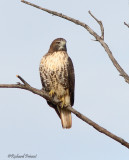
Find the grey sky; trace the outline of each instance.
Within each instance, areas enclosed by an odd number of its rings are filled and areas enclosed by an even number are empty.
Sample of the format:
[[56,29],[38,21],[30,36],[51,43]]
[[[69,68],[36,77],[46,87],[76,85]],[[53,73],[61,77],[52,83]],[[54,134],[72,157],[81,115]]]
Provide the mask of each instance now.
[[[10,1],[5,0],[0,2],[0,83],[15,83],[19,81],[16,77],[17,74],[21,75],[24,79],[34,87],[41,88],[39,73],[39,63],[41,58],[48,50],[50,44],[55,38],[62,37],[67,40],[67,48],[69,55],[72,59],[74,64],[76,77],[75,103],[74,107],[79,111],[96,122],[117,135],[129,141],[129,85],[125,83],[123,78],[119,76],[119,74],[112,64],[104,50],[98,42],[92,41],[93,37],[85,30],[79,26],[55,16],[53,16],[35,8],[26,5],[17,0]],[[8,154],[29,154],[33,155],[37,154],[36,160],[50,159],[61,160],[79,159],[98,160],[129,160],[129,153],[128,149],[97,131],[73,115],[73,125],[71,130],[63,130],[59,119],[54,110],[48,107],[45,100],[38,96],[26,91],[15,89],[0,89],[0,160],[8,160]],[[57,0],[32,0],[31,2],[39,5],[62,13],[84,22],[100,34],[100,29],[98,25],[89,15],[87,11],[91,10],[94,15],[103,22],[105,31],[105,39],[117,60],[127,73],[129,73],[129,29],[123,23],[125,20],[129,24],[129,1],[107,0],[109,1],[97,0],[75,0],[67,0],[63,1]]]

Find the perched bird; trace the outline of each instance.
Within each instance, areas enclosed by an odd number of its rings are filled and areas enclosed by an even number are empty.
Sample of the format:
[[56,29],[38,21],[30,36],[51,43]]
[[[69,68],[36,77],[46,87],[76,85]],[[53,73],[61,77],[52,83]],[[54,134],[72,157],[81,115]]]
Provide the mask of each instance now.
[[50,107],[54,108],[61,120],[62,126],[64,128],[71,128],[72,124],[72,121],[71,112],[66,109],[65,106],[71,105],[72,107],[74,103],[74,92],[75,80],[74,69],[72,61],[70,57],[68,56],[67,51],[66,44],[66,40],[62,38],[56,38],[51,44],[47,54],[44,55],[41,60],[39,69],[40,73],[40,76],[42,84],[43,90],[44,90],[49,93],[49,95],[53,97],[56,96],[60,101],[61,102],[59,106],[57,106],[48,101],[47,102]]

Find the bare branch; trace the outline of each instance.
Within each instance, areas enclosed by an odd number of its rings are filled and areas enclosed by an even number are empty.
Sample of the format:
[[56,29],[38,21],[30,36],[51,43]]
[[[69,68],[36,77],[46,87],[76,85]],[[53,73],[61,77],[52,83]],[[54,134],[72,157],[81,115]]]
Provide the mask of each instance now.
[[80,21],[70,17],[54,11],[44,8],[41,7],[27,1],[22,0],[20,1],[26,4],[37,8],[49,13],[50,14],[60,17],[72,22],[85,28],[91,35],[95,37],[96,41],[98,41],[103,47],[107,53],[109,57],[113,64],[116,68],[120,74],[120,76],[122,76],[128,84],[129,82],[129,77],[128,75],[119,64],[115,58],[114,57],[111,51],[108,46],[104,41],[104,29],[101,21],[99,21],[89,10],[89,14],[100,24],[101,32],[101,36],[100,36],[94,31],[86,24]]
[[91,12],[90,10],[89,13],[97,22],[100,26],[101,32],[101,39],[105,40],[104,39],[104,28],[101,20],[100,22]]
[[29,86],[29,85],[21,76],[17,75],[15,76],[20,79],[23,83],[25,86]]
[[128,25],[125,21],[124,23],[129,29],[129,23]]
[[97,34],[97,33],[94,32],[89,26],[82,22],[80,22],[80,21],[75,19],[62,14],[63,13],[60,13],[47,9],[34,4],[24,0],[22,0],[20,1],[26,4],[34,7],[49,13],[50,14],[63,18],[74,23],[83,27],[88,30],[88,32],[96,38],[100,38],[99,37]]
[[17,84],[0,84],[0,88],[17,88],[27,90],[44,98],[48,101],[50,101],[55,104],[59,104],[60,103],[58,99],[54,98],[53,100],[53,98],[48,95],[50,94],[48,94],[42,89],[40,90],[30,86],[22,77],[18,76],[18,77],[23,83],[23,80],[25,84],[21,84],[19,81]]
[[[0,88],[18,88],[27,90],[44,98],[47,100],[52,102],[53,104],[58,105],[60,103],[59,100],[54,98],[53,100],[52,96],[51,98],[48,93],[47,94],[44,90],[40,90],[32,87],[22,78],[23,77],[17,76],[24,84],[19,83],[17,84],[0,84]],[[113,134],[107,130],[100,126],[96,123],[91,120],[76,110],[74,109],[70,106],[68,106],[67,109],[77,116],[79,118],[85,122],[92,126],[98,131],[104,134],[120,143],[126,147],[129,148],[129,143],[127,142],[123,139]]]
[[73,108],[71,107],[66,108],[69,110],[76,115],[76,116],[84,121],[93,127],[98,131],[104,134],[118,142],[121,143],[121,144],[129,149],[129,143],[123,139],[110,132],[96,123],[91,120],[79,112]]

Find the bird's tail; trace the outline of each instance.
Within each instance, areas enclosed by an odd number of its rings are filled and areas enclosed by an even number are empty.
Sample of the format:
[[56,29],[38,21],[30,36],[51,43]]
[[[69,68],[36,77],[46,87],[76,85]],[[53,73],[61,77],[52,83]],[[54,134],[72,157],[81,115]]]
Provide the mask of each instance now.
[[60,112],[60,116],[62,125],[63,128],[67,128],[67,129],[72,127],[72,119],[71,112],[65,109],[66,108],[61,108]]
[[67,129],[72,127],[72,119],[71,112],[67,110],[64,108],[62,108],[51,103],[52,102],[47,101],[48,105],[53,108],[54,108],[59,117],[60,118],[61,118],[62,127],[64,128],[68,128]]

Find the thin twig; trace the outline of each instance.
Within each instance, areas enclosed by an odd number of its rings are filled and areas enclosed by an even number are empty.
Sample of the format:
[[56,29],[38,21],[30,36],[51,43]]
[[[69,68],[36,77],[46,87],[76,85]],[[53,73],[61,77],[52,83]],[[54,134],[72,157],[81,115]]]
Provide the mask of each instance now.
[[74,23],[83,27],[88,30],[88,32],[96,38],[98,38],[98,37],[97,33],[92,30],[89,26],[82,22],[80,22],[80,21],[75,19],[62,14],[63,13],[58,13],[58,12],[47,9],[34,4],[24,0],[22,0],[20,1],[26,4],[34,7],[44,11],[50,14],[63,18]]
[[15,76],[20,79],[23,83],[25,86],[29,86],[29,85],[21,76],[17,75]]
[[100,26],[101,32],[101,39],[105,40],[104,39],[104,28],[102,22],[103,21],[98,20],[91,12],[90,10],[89,13],[97,22]]
[[128,25],[125,21],[124,23],[129,29],[129,23]]
[[[120,143],[126,147],[129,148],[129,143],[127,142],[123,139],[113,134],[107,130],[91,120],[76,110],[74,109],[70,106],[68,106],[67,109],[77,116],[79,118],[85,122],[92,126],[98,131],[104,134]],[[26,83],[25,84],[20,84],[22,83],[16,84],[0,84],[0,88],[18,88],[27,90],[44,98],[47,100],[52,102],[53,104],[58,105],[60,103],[58,99],[54,99],[51,97],[50,97],[48,93],[43,90],[40,90],[32,87],[28,84],[22,77],[18,76],[19,79],[23,82],[23,81],[26,82]],[[27,84],[28,85],[24,85],[26,84],[27,83]]]

